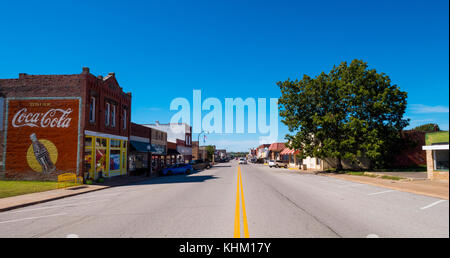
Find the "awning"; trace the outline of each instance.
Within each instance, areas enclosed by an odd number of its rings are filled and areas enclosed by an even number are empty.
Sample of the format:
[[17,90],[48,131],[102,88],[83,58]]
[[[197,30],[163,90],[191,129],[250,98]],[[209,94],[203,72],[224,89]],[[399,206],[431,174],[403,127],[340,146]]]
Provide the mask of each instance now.
[[130,141],[131,149],[131,151],[144,152],[156,152],[156,150],[148,143],[136,141]]
[[269,148],[270,151],[275,152],[280,152],[284,149],[286,148],[284,143],[272,143]]
[[175,155],[179,155],[180,154],[177,150],[173,149],[168,149],[167,155],[171,155],[169,156]]
[[281,155],[291,155],[298,154],[299,152],[299,150],[291,149],[287,148],[283,150],[280,154]]
[[290,151],[290,149],[288,148],[286,148],[282,151],[281,151],[280,155],[288,155]]

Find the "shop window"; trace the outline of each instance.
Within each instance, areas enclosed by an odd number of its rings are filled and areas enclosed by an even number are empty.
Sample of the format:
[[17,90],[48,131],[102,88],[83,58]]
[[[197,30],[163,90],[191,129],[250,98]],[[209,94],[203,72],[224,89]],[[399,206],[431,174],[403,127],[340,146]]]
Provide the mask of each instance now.
[[107,139],[105,138],[96,138],[96,147],[99,148],[106,148],[107,146]]
[[108,176],[104,173],[107,171],[106,164],[106,150],[104,149],[97,149],[95,150],[96,160],[95,165],[96,169],[96,173],[102,172],[103,174],[103,176]]
[[121,142],[122,141],[118,140],[111,139],[110,142],[110,147],[113,148],[120,148],[121,146]]
[[437,170],[441,170],[448,171],[449,169],[449,151],[447,150],[434,150],[433,152],[434,158],[434,169]]
[[84,161],[85,171],[90,173],[93,172],[92,165],[92,149],[85,149],[84,157]]
[[92,137],[85,137],[85,144],[84,142],[85,147],[92,147]]
[[110,170],[119,170],[120,168],[121,156],[120,158],[121,152],[120,150],[111,150],[109,156],[110,162],[109,166]]

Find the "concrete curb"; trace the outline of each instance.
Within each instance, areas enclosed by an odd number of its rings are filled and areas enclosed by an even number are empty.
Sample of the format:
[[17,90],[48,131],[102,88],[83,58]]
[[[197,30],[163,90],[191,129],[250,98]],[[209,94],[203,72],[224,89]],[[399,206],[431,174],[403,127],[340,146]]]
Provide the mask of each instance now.
[[[62,195],[36,201],[32,201],[15,205],[7,206],[9,207],[0,208],[0,212],[9,211],[15,209],[21,208],[37,204],[48,202],[65,198],[83,194],[111,188],[119,186],[121,186],[138,182],[147,180],[145,179],[141,179],[143,180],[138,180],[127,182],[117,184],[113,185],[95,188],[89,190],[73,193],[72,193],[66,195]],[[150,179],[154,177],[150,177],[146,179]],[[72,188],[71,186],[70,188],[64,189],[66,190]],[[78,186],[73,186],[76,187],[80,187]]]

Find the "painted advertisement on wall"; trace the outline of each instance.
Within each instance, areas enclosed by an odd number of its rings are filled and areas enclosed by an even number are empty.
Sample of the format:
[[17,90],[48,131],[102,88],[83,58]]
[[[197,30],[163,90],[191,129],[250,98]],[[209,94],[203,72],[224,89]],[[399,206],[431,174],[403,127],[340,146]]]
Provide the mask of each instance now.
[[79,129],[79,119],[80,99],[76,98],[26,98],[22,99],[7,99],[7,124],[5,132],[6,157],[5,164],[6,177],[13,178],[23,178],[56,179],[57,175],[64,173],[78,173],[78,153],[79,145],[78,141]]

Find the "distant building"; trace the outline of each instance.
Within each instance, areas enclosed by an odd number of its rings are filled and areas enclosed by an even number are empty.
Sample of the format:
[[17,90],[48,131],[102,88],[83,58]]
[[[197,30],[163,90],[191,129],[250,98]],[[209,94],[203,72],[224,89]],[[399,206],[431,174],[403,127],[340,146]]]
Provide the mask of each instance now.
[[142,124],[144,126],[156,129],[167,133],[167,142],[177,143],[177,150],[181,156],[178,158],[178,162],[188,162],[192,160],[192,127],[184,123],[176,123],[160,124],[157,120],[155,124]]

